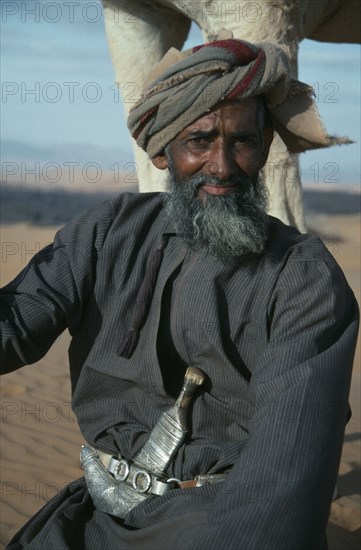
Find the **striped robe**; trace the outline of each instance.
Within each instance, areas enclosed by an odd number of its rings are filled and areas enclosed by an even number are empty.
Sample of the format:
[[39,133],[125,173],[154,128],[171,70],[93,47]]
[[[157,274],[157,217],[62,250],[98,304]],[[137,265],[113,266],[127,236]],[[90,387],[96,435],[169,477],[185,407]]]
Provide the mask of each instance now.
[[[356,301],[338,265],[317,236],[301,234],[271,217],[269,240],[265,253],[225,262],[190,250],[178,237],[163,208],[163,194],[126,194],[95,207],[57,233],[54,243],[41,251],[15,280],[0,291],[2,359],[4,373],[40,359],[67,326],[72,336],[69,352],[74,411],[87,442],[101,450],[131,458],[140,450],[161,413],[173,404],[187,365],[198,366],[208,377],[203,391],[198,393],[192,408],[191,430],[169,469],[169,475],[182,479],[232,468],[225,482],[212,486],[174,490],[163,496],[149,499],[131,511],[124,521],[95,510],[83,479],[77,480],[56,496],[14,537],[9,549],[148,549],[316,550],[324,547],[324,535],[341,452],[357,327],[358,311]],[[167,241],[154,285],[152,299],[134,352],[127,358],[119,355],[119,343],[128,331],[141,283],[147,275],[150,258],[165,236]]]

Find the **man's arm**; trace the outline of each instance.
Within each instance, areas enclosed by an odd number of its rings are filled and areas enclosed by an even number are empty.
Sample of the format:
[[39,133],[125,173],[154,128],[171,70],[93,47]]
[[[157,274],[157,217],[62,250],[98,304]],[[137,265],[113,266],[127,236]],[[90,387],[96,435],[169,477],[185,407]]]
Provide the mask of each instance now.
[[69,328],[70,334],[74,331],[82,315],[84,304],[93,286],[97,258],[114,215],[111,201],[107,202],[88,211],[77,220],[69,224],[57,233],[53,244],[46,247],[38,253],[21,273],[10,283],[0,290],[0,310],[1,372],[6,373],[25,365],[38,361],[47,351],[55,340],[65,328]]
[[194,536],[188,548],[239,548],[259,550],[317,550],[321,548],[338,469],[347,414],[348,396],[358,321],[358,309],[354,297],[337,265],[331,259],[327,262],[319,261],[289,262],[279,278],[272,305],[269,345],[260,358],[250,383],[254,410],[249,426],[249,438],[238,460],[207,513],[207,525],[202,531],[202,542]]

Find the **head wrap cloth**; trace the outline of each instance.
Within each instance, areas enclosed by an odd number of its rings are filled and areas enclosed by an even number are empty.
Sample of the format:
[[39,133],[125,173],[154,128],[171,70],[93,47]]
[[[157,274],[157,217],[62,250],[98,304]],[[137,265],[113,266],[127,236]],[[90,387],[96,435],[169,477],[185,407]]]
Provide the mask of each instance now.
[[128,128],[140,147],[146,151],[151,158],[161,153],[164,149],[180,132],[222,101],[241,99],[262,95],[275,128],[291,153],[343,143],[351,143],[347,138],[340,138],[327,135],[313,99],[313,89],[306,84],[291,78],[288,57],[281,47],[266,43],[255,45],[237,39],[226,39],[198,46],[181,53],[172,47],[149,74],[144,84],[143,96],[131,110],[128,119]]

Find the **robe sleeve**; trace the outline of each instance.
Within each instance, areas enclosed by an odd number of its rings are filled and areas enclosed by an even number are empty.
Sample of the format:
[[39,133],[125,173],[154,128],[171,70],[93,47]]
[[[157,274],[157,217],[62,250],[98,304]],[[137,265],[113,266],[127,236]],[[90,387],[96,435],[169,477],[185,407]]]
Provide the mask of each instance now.
[[348,397],[358,321],[358,307],[352,292],[336,263],[331,256],[324,261],[288,261],[280,276],[270,304],[269,317],[269,344],[260,356],[250,384],[254,412],[249,421],[249,437],[228,477],[210,505],[202,507],[202,498],[192,520],[198,516],[202,528],[194,527],[189,530],[183,547],[200,550],[226,548],[252,550],[318,550],[323,548],[324,536],[339,465],[348,406]]
[[87,298],[93,287],[97,258],[114,216],[112,202],[108,201],[89,210],[77,220],[67,225],[56,234],[53,244],[47,246],[38,253],[15,279],[0,290],[0,309],[1,373],[10,372],[24,365],[33,363],[43,357],[57,337],[67,328],[73,333],[82,315]]

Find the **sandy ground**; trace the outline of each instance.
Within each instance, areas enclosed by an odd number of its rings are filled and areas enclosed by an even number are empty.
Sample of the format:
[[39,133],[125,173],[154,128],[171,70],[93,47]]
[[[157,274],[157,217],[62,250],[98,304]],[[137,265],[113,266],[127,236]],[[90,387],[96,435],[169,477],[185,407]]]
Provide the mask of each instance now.
[[[26,367],[1,379],[1,484],[2,489],[0,514],[1,528],[0,547],[7,543],[11,537],[36,511],[68,482],[81,476],[78,460],[80,446],[83,440],[70,407],[70,387],[67,364],[68,335],[63,333],[45,358],[35,365]],[[360,397],[360,341],[357,350],[350,400],[354,414],[347,427],[338,486],[339,497],[332,505],[328,530],[330,550],[355,550],[360,548],[361,520],[360,458],[361,454]],[[318,231],[341,266],[360,303],[360,214],[338,215],[313,214],[308,217],[309,226]],[[18,223],[0,225],[1,252],[0,277],[1,285],[12,279],[25,265],[35,251],[51,241],[56,227],[43,227]]]

